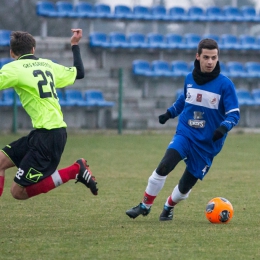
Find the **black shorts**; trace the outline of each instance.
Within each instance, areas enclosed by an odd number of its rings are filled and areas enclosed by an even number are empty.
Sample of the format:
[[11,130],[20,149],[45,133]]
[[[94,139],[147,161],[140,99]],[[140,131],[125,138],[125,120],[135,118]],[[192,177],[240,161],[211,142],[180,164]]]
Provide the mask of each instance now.
[[14,179],[16,183],[22,186],[28,186],[36,183],[49,176],[54,173],[57,168],[61,158],[62,153],[63,153],[67,138],[66,128],[60,128],[51,130],[43,129],[38,129],[31,131],[29,135],[21,138],[11,143],[3,148],[2,150],[13,162],[17,166],[18,170]]

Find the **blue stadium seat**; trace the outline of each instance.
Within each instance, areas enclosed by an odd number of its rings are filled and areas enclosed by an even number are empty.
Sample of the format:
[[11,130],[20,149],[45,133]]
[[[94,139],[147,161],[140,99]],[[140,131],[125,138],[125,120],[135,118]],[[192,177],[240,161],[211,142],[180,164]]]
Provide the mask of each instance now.
[[83,98],[81,91],[72,89],[66,89],[65,92],[65,96],[66,104],[69,106],[86,106],[87,104]]
[[175,60],[170,63],[170,68],[172,72],[174,77],[185,77],[190,71],[188,63],[182,60]]
[[220,41],[220,37],[218,35],[209,33],[210,34],[205,34],[201,37],[204,39],[206,38],[215,40],[219,45]]
[[86,90],[83,95],[86,102],[88,106],[93,106],[106,107],[110,107],[114,106],[114,102],[107,101],[104,99],[102,91],[96,90]]
[[16,96],[16,102],[17,106],[21,106],[21,103],[19,97],[15,92],[13,88],[7,88],[9,89],[5,89],[1,91],[2,93],[2,98],[0,102],[0,106],[12,106],[14,103],[14,93]]
[[172,49],[182,49],[183,47],[183,39],[182,35],[173,33],[169,33],[165,36],[165,40],[166,42],[167,48]]
[[0,58],[0,69],[6,64],[10,62],[14,61],[14,59],[10,58]]
[[164,40],[164,36],[162,34],[156,33],[150,33],[148,34],[147,35],[147,40],[148,48],[152,49],[156,48],[161,49],[166,49],[167,47],[167,45],[165,41]]
[[239,106],[250,106],[257,105],[250,91],[246,89],[237,89],[236,91],[238,99]]
[[206,17],[203,9],[197,6],[192,6],[188,9],[187,13],[189,22],[190,21],[206,21]]
[[113,19],[114,17],[114,16],[111,12],[111,7],[109,5],[105,4],[98,3],[94,5],[94,10],[96,17],[96,18],[105,19]]
[[189,67],[189,71],[192,72],[194,68],[194,61],[190,61],[192,62],[189,62],[188,67]]
[[10,42],[10,38],[11,32],[10,30],[6,30],[2,29],[1,31],[0,29],[0,46],[9,46]]
[[166,12],[167,12],[165,7],[161,5],[155,5],[157,6],[152,6],[150,9],[150,10],[152,17],[153,20],[167,20],[167,17]]
[[122,19],[131,20],[134,18],[131,8],[125,5],[116,5],[114,11],[114,18],[118,19]]
[[130,33],[128,36],[127,40],[129,44],[129,47],[132,48],[147,48],[148,46],[146,42],[146,36],[144,34],[140,33]]
[[184,95],[184,89],[182,88],[178,89],[177,88],[175,95],[175,100],[177,100],[183,93]]
[[258,49],[260,49],[260,36],[258,35],[259,36],[255,36],[256,40],[256,44]]
[[97,47],[105,48],[109,47],[108,39],[106,34],[104,33],[98,32],[94,32],[89,35],[89,43],[90,47],[96,48]]
[[260,45],[258,45],[255,37],[250,35],[248,35],[242,34],[244,35],[240,35],[239,38],[240,48],[238,49],[245,50],[260,50]]
[[225,20],[226,19],[222,9],[220,7],[216,6],[211,6],[207,8],[206,7],[205,13],[206,19],[207,21],[216,22],[224,22]]
[[225,63],[220,61],[219,63],[221,72],[222,74],[228,77],[229,76],[227,67]]
[[228,71],[228,75],[229,77],[242,78],[246,78],[247,76],[247,74],[244,67],[242,63],[235,61],[230,61],[226,63],[227,71]]
[[60,89],[56,89],[57,97],[58,97],[60,106],[65,106],[69,104],[66,102],[65,95],[64,91]]
[[186,49],[197,49],[198,43],[200,42],[201,38],[201,36],[197,34],[193,33],[188,33],[186,34],[185,34],[183,38],[184,38],[184,44]]
[[67,1],[60,1],[56,2],[56,7],[58,14],[59,17],[73,18],[77,18],[78,16],[77,17],[77,12],[74,11],[74,7],[73,4]]
[[223,34],[222,36],[221,34],[220,41],[220,48],[224,50],[239,50],[241,46],[240,45],[238,39],[235,35],[229,34]]
[[152,74],[150,64],[148,61],[144,60],[134,60],[132,63],[132,71],[133,75],[138,76],[144,76],[148,77],[152,76]]
[[260,105],[260,89],[256,88],[257,89],[252,89],[251,93],[253,98],[256,105]]
[[12,89],[6,89],[2,91],[1,90],[2,97],[0,101],[0,106],[12,106],[13,104],[14,90]]
[[260,62],[246,62],[244,65],[245,70],[247,74],[247,77],[252,78],[258,78],[259,80],[260,76]]
[[85,2],[79,2],[75,4],[75,12],[76,12],[78,17],[81,18],[96,18],[96,15],[94,11],[93,5],[89,3]]
[[155,77],[172,77],[173,75],[173,74],[170,69],[169,63],[167,61],[159,60],[154,60],[153,62],[152,60],[151,66],[152,76]]
[[137,5],[133,7],[133,15],[134,19],[141,20],[152,20],[152,16],[150,12],[150,9],[147,7],[139,5]]
[[113,48],[111,49],[117,48],[115,49],[120,48],[129,48],[130,46],[126,39],[126,38],[125,34],[117,32],[110,32],[109,37],[109,48]]
[[242,6],[240,9],[243,17],[243,21],[250,22],[259,22],[260,20],[260,16],[258,16],[256,11],[255,7],[251,6]]
[[38,16],[49,17],[54,17],[54,18],[58,17],[58,12],[57,12],[55,4],[51,2],[47,1],[38,1],[36,4],[36,13]]
[[183,7],[175,6],[170,8],[169,8],[168,12],[168,16],[167,19],[173,21],[188,21],[188,16],[186,11]]
[[243,16],[239,8],[238,7],[230,6],[224,6],[223,8],[223,12],[225,16],[226,21],[231,22],[242,22],[243,20]]

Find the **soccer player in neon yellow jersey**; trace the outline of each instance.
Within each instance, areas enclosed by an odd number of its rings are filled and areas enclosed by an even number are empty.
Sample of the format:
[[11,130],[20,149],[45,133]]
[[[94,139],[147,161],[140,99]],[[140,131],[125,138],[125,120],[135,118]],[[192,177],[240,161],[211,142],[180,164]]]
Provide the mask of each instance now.
[[71,43],[74,63],[72,67],[66,67],[53,62],[47,59],[37,58],[34,54],[35,52],[36,42],[33,36],[26,32],[16,31],[12,32],[10,39],[10,54],[14,61],[4,65],[0,71],[0,91],[12,87],[19,96],[22,104],[31,119],[34,130],[27,135],[5,146],[0,152],[0,197],[2,194],[4,187],[5,170],[12,167],[18,167],[11,189],[11,194],[15,199],[24,200],[29,198],[49,191],[70,180],[75,180],[80,182],[90,189],[93,194],[97,195],[98,191],[95,178],[92,174],[86,160],[82,158],[65,168],[57,170],[67,139],[66,126],[56,92],[56,88],[62,88],[73,84],[75,80],[84,78],[84,69],[80,53],[79,42],[82,37],[82,29],[72,29]]

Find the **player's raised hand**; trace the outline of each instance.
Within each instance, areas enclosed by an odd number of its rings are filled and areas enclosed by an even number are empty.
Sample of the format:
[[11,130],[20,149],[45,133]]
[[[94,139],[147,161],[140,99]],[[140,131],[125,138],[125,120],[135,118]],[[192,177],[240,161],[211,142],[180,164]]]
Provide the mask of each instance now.
[[71,46],[74,45],[78,45],[79,42],[82,37],[82,29],[71,29],[71,30],[73,34],[71,38]]

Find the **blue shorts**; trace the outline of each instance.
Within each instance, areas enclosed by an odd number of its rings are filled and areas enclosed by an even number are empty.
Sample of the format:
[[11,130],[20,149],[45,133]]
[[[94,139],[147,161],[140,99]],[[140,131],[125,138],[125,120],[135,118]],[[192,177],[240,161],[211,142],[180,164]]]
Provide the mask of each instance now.
[[169,150],[169,148],[177,150],[186,164],[187,168],[188,171],[197,178],[201,180],[203,179],[209,170],[212,164],[214,156],[198,148],[191,140],[184,136],[176,134],[173,138],[171,142],[169,143],[168,148]]

